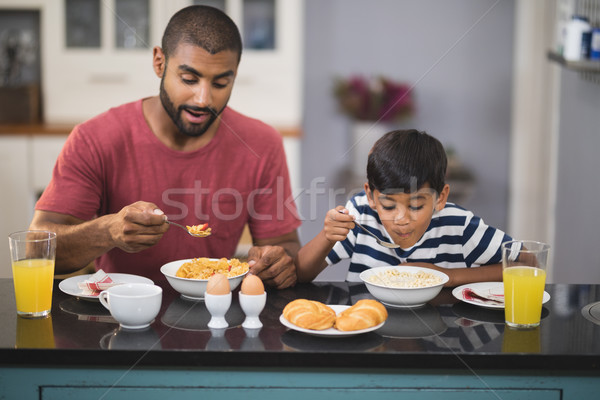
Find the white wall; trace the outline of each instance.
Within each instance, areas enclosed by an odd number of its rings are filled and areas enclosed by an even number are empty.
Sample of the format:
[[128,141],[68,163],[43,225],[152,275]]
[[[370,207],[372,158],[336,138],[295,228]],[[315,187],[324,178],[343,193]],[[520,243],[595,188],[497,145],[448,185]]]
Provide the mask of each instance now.
[[[374,0],[369,2],[358,0],[308,0],[306,4],[305,115],[305,135],[302,152],[302,185],[307,190],[315,178],[322,177],[324,181],[319,187],[323,191],[339,187],[339,175],[349,162],[347,151],[352,144],[349,138],[350,121],[337,113],[337,106],[332,95],[334,77],[354,74],[383,75],[414,85],[417,102],[417,115],[399,127],[425,130],[440,139],[445,145],[454,147],[464,163],[473,170],[477,180],[477,185],[469,201],[461,205],[471,209],[490,224],[506,230],[507,222],[508,170],[511,123],[511,96],[515,1],[471,0],[440,1],[436,0]],[[302,214],[305,219],[301,231],[302,242],[310,240],[321,228],[325,213],[332,205],[326,192],[312,202],[305,191],[303,198]],[[343,266],[321,276],[329,279],[342,277]],[[343,202],[343,196],[337,196],[337,203]]]
[[600,196],[600,180],[598,176],[600,169],[600,159],[597,154],[600,147],[600,84],[591,82],[581,78],[578,73],[562,69],[561,74],[560,102],[559,115],[560,116],[556,191],[556,233],[553,250],[555,264],[554,273],[556,282],[587,284],[600,284],[600,256],[598,250],[600,243],[598,229],[600,222],[598,203]]

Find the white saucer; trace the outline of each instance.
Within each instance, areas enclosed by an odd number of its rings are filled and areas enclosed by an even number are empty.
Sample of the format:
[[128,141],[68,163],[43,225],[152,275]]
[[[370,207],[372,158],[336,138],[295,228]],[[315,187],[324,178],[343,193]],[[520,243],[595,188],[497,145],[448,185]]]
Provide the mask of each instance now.
[[[90,278],[93,274],[86,274],[68,278],[63,280],[59,283],[59,289],[66,294],[87,300],[98,301],[98,295],[89,295],[83,294],[83,290],[78,287],[78,283],[86,280]],[[154,282],[147,278],[140,276],[130,274],[118,273],[109,273],[110,278],[115,282],[120,283],[144,283],[153,284]]]
[[[493,304],[485,303],[481,300],[475,299],[468,299],[463,296],[463,290],[469,288],[480,291],[495,289],[494,292],[503,293],[503,282],[478,282],[476,283],[472,283],[459,286],[453,289],[452,293],[455,298],[464,302],[474,305],[486,308],[493,309],[504,309],[504,304]],[[550,300],[550,294],[544,291],[542,303],[544,304]]]
[[[340,331],[334,328],[330,328],[323,330],[314,330],[302,328],[295,325],[288,321],[282,314],[280,317],[280,322],[285,326],[290,329],[300,332],[306,333],[314,336],[327,337],[345,337],[352,336],[373,331],[383,326],[385,322],[370,328],[360,330],[350,331]],[[327,305],[331,308],[338,314],[351,306],[345,305]]]

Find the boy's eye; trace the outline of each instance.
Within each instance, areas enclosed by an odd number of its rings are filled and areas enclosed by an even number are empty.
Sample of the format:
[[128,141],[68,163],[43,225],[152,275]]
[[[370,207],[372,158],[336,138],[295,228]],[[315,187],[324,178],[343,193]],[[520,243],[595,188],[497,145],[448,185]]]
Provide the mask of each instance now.
[[422,209],[423,209],[424,206],[422,205],[418,206],[414,205],[416,206],[411,205],[410,207],[409,205],[409,210],[414,211],[418,211]]
[[387,206],[382,204],[382,206],[383,210],[390,211],[394,210],[395,209],[395,205],[387,205]]

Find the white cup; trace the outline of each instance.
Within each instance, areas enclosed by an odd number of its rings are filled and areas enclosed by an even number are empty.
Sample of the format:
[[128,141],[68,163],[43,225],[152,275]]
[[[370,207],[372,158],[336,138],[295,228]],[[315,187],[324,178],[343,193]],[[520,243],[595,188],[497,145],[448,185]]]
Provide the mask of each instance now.
[[147,327],[151,324],[157,315],[160,309],[162,301],[162,288],[153,284],[139,283],[130,283],[111,287],[99,294],[100,303],[109,310],[111,314],[119,323],[121,327],[128,329],[139,329]]

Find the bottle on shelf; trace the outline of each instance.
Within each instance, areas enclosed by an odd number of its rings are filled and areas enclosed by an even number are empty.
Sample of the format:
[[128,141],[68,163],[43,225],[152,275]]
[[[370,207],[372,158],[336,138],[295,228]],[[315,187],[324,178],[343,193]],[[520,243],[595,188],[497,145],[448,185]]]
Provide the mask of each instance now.
[[568,25],[567,23],[564,47],[563,56],[567,61],[579,61],[586,58],[589,51],[590,36],[592,30],[588,20],[584,17],[578,15],[574,15]]

